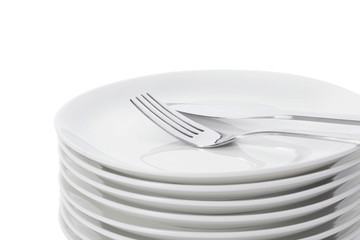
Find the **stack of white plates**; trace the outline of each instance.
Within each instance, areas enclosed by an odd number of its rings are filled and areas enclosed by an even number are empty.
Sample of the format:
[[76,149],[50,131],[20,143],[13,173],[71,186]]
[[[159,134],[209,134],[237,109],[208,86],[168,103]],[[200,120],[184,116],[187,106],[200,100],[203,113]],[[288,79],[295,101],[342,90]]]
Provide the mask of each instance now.
[[[232,239],[257,240],[275,239],[280,240],[358,239],[360,235],[360,152],[357,145],[287,136],[273,136],[259,135],[246,138],[234,144],[214,149],[198,149],[180,142],[160,129],[147,119],[130,103],[129,99],[143,92],[149,92],[166,102],[225,104],[254,107],[258,106],[343,114],[360,114],[360,96],[344,89],[315,80],[297,76],[275,73],[236,71],[199,71],[163,74],[145,77],[120,82],[91,91],[76,98],[62,108],[56,118],[56,127],[59,137],[61,168],[60,173],[61,195],[60,222],[68,239],[153,239],[184,240],[205,239],[228,240]],[[269,119],[265,120],[210,120],[204,123],[215,127],[235,130],[282,129],[302,129],[342,133],[360,137],[360,127],[289,120]]]

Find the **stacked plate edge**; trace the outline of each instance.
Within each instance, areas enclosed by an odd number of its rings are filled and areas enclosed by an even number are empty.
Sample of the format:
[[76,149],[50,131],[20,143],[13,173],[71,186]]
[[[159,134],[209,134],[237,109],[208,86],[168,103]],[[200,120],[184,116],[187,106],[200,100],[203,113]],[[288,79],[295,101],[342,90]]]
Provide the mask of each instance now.
[[[358,145],[285,136],[256,136],[247,138],[228,146],[214,149],[198,149],[177,141],[150,122],[130,104],[129,99],[142,92],[152,92],[167,102],[193,104],[229,104],[250,107],[261,106],[299,110],[318,111],[342,114],[358,114],[356,106],[360,96],[344,89],[319,81],[303,77],[277,73],[242,71],[196,71],[156,75],[123,81],[88,92],[72,100],[61,109],[56,118],[56,128],[59,139],[61,205],[60,210],[60,223],[68,239],[273,239],[356,239],[359,233],[360,215],[360,170]],[[234,131],[245,130],[267,129],[280,126],[284,129],[311,129],[357,134],[359,130],[352,126],[273,119],[261,120],[220,120],[196,119],[213,127]]]

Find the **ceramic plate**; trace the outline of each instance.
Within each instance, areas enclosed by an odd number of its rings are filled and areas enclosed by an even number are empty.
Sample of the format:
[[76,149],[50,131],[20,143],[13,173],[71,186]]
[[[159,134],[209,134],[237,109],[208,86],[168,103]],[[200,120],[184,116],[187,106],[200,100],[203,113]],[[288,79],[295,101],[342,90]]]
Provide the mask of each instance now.
[[[280,206],[280,209],[273,208],[268,211],[263,211],[261,215],[258,208],[254,210],[259,214],[243,214],[240,216],[233,215],[239,211],[235,207],[232,212],[217,212],[217,214],[231,214],[233,219],[238,223],[243,222],[242,226],[249,225],[247,226],[270,223],[283,221],[292,219],[311,214],[338,202],[360,190],[360,179],[356,178],[339,187],[334,191],[322,195],[309,201],[304,201],[288,206]],[[99,196],[107,197],[115,202],[135,204],[143,208],[149,208],[149,205],[155,205],[155,207],[150,206],[150,210],[163,211],[161,202],[167,203],[170,202],[181,202],[182,200],[143,195],[122,190],[105,185],[96,181],[96,177],[92,175],[92,179],[85,176],[86,175],[90,176],[85,172],[80,173],[64,162],[64,172],[63,172],[70,181],[79,186],[86,184],[96,188],[99,192]],[[197,220],[204,223],[214,218],[208,214],[214,214],[212,210],[211,213],[207,212],[203,212],[207,215],[197,215]],[[181,217],[191,219],[194,215],[179,215],[182,212],[175,206],[171,209],[165,209],[165,211],[175,212]],[[197,211],[189,211],[196,208],[194,207],[187,209],[187,212],[193,214],[202,214]],[[228,206],[227,201],[222,202],[224,207]],[[146,201],[150,199],[150,204]],[[186,205],[181,207],[186,208]],[[203,216],[202,219],[198,216]],[[194,224],[189,221],[189,224]],[[265,202],[267,199],[263,199]],[[359,166],[354,167],[359,168]]]
[[[104,205],[110,207],[114,213],[121,215],[127,214],[144,219],[147,219],[168,224],[196,229],[216,229],[253,228],[262,228],[267,225],[272,224],[283,223],[287,221],[307,216],[320,211],[324,211],[329,207],[337,204],[344,199],[358,193],[360,188],[358,185],[360,179],[353,180],[331,193],[314,200],[286,208],[275,209],[269,212],[259,212],[251,214],[212,215],[205,215],[183,214],[176,212],[165,212],[155,211],[151,209],[144,209],[130,203],[124,204],[125,203],[113,198],[104,196],[105,200],[92,202],[100,209]],[[70,199],[72,195],[80,194],[79,192],[69,193],[64,190],[63,194],[66,199]],[[68,179],[68,183],[77,188],[82,184],[74,185],[75,181],[70,180],[72,177],[66,175],[64,178]],[[91,194],[80,190],[85,193],[83,196],[91,198]],[[106,201],[106,199],[111,199],[112,201]],[[98,193],[100,196],[105,194]],[[70,189],[69,185],[67,189]]]
[[[73,240],[83,239],[81,240],[89,240],[87,239],[96,240],[112,240],[115,238],[111,238],[101,234],[96,231],[92,230],[94,229],[98,230],[97,228],[101,229],[101,225],[97,226],[93,225],[92,224],[90,228],[86,221],[85,224],[79,221],[71,215],[64,209],[62,205],[60,207],[60,211],[61,217],[63,220],[61,224],[66,227],[67,233],[72,233],[72,236],[76,237],[78,237]],[[117,237],[116,239],[121,240],[152,240],[149,238],[147,238],[139,236],[135,236],[135,235],[124,232],[121,232],[122,235]]]
[[[130,98],[148,91],[166,102],[213,103],[221,103],[263,105],[276,108],[345,114],[360,114],[359,104],[360,96],[344,89],[317,80],[285,74],[262,72],[238,71],[196,71],[156,75],[123,81],[88,92],[76,98],[62,108],[57,115],[55,123],[59,138],[77,152],[103,165],[128,175],[150,180],[177,183],[220,184],[261,181],[283,178],[308,172],[334,162],[338,158],[354,151],[358,146],[349,144],[281,136],[255,136],[247,138],[234,145],[237,150],[234,156],[234,149],[221,148],[214,151],[210,149],[199,149],[184,145],[181,151],[163,151],[159,154],[153,154],[154,150],[178,143],[174,138],[157,127],[145,117],[129,102]],[[292,129],[315,129],[319,131],[340,131],[358,136],[360,130],[354,127],[331,124],[315,124],[296,121],[276,120],[245,120],[239,122],[237,127],[246,130],[277,128]]]
[[[110,186],[113,185],[105,181],[108,179],[118,183],[117,188],[126,190],[129,194],[124,195],[125,200],[137,203],[138,204],[149,204],[150,207],[160,208],[165,208],[170,211],[174,209],[186,212],[200,211],[200,213],[231,213],[257,211],[280,207],[305,201],[332,190],[336,188],[347,181],[353,177],[345,174],[340,174],[331,181],[327,183],[321,182],[312,186],[308,186],[304,189],[297,189],[285,194],[277,195],[245,200],[219,201],[204,200],[206,201],[197,200],[177,199],[168,197],[166,198],[153,195],[144,195],[144,191],[138,191],[141,196],[141,200],[130,196],[134,196],[134,190],[129,191],[129,188],[124,188],[122,184],[129,187],[133,183],[137,183],[138,179],[129,179],[104,171],[84,162],[74,158],[75,163],[69,162],[70,165],[74,167],[78,164],[88,171],[102,177],[99,181],[103,182]],[[353,159],[355,155],[341,160],[329,168],[337,168],[348,161],[351,162],[352,160],[356,161],[357,158]],[[157,191],[153,188],[151,183],[146,182],[145,189],[151,189],[150,194],[152,194]],[[162,182],[160,186],[164,185]]]
[[311,230],[298,234],[293,238],[281,238],[276,240],[298,239],[299,240],[317,240],[321,239],[326,240],[343,240],[350,239],[355,233],[351,231],[355,228],[353,227],[359,226],[360,218],[360,204],[357,207],[345,214],[332,221],[329,222]]
[[360,222],[358,221],[356,221],[356,223],[344,230],[338,233],[337,233],[331,237],[329,237],[323,240],[357,240],[357,236],[358,238],[360,235]]
[[355,213],[359,213],[358,207],[360,203],[358,195],[356,198],[351,197],[330,211],[326,214],[321,214],[311,220],[299,223],[293,225],[281,226],[259,230],[233,231],[229,232],[225,231],[216,232],[218,231],[195,231],[191,229],[158,224],[151,221],[142,221],[139,219],[133,219],[129,216],[112,214],[113,213],[104,211],[104,209],[98,209],[85,199],[83,198],[78,198],[70,203],[63,199],[63,204],[69,213],[82,222],[87,222],[90,220],[84,220],[86,218],[102,222],[103,229],[108,229],[107,225],[112,226],[112,233],[116,233],[119,229],[153,238],[160,239],[220,239],[224,240],[231,239],[261,240],[272,239],[279,239],[294,235],[298,233],[306,234],[306,231],[319,227],[340,217]]
[[[244,199],[257,197],[272,194],[278,194],[286,191],[293,190],[313,184],[331,177],[356,164],[356,160],[359,156],[355,154],[346,159],[342,160],[347,164],[335,164],[340,168],[331,168],[321,171],[295,177],[276,180],[263,182],[222,185],[197,185],[175,184],[148,181],[144,180],[127,177],[123,175],[115,174],[109,169],[109,171],[97,169],[91,166],[90,162],[82,156],[75,153],[62,145],[61,160],[65,164],[71,164],[71,161],[100,176],[108,179],[111,177],[110,181],[103,181],[108,185],[118,188],[124,187],[130,189],[134,189],[143,193],[174,197],[186,199],[226,200],[237,199]],[[116,181],[114,184],[112,180]]]
[[[360,217],[358,209],[351,213],[347,214],[334,221],[332,221],[322,226],[309,231],[305,234],[311,237],[302,237],[298,234],[291,237],[291,239],[306,240],[317,240],[321,238],[325,238],[322,240],[355,240],[360,234]],[[108,235],[112,236],[115,234],[103,228],[101,223],[97,221],[91,220],[88,218],[81,218],[86,225],[80,222],[74,217],[71,215],[62,207],[61,211],[60,222],[62,229],[69,240],[89,239],[96,240],[108,240],[112,239],[92,230],[95,229]],[[126,237],[128,233],[122,231],[122,236],[118,235],[116,239],[124,240],[128,240],[132,239],[137,240],[144,240],[144,238],[137,236],[133,238]],[[289,236],[285,238],[280,240],[288,240]],[[77,236],[83,237],[81,239]],[[120,232],[118,229],[116,232]]]
[[[323,181],[306,187],[302,189],[298,189],[287,192],[285,194],[271,195],[265,197],[242,200],[219,201],[203,200],[205,201],[197,200],[192,200],[168,198],[163,199],[157,195],[144,195],[141,191],[135,192],[118,186],[119,189],[122,189],[131,193],[137,193],[142,195],[142,201],[146,200],[146,198],[154,201],[158,200],[163,205],[170,204],[169,208],[171,211],[172,202],[178,204],[180,207],[184,202],[187,207],[192,205],[200,207],[202,204],[206,207],[226,208],[233,209],[243,209],[240,211],[257,211],[269,208],[274,208],[287,205],[301,202],[318,196],[335,189],[341,185],[352,179],[360,174],[352,169],[347,171],[341,172],[336,176],[329,180]],[[111,185],[105,181],[106,185],[112,186]],[[101,182],[105,182],[102,178]]]
[[[360,208],[358,207],[352,212],[346,214],[335,220],[313,229],[300,234],[289,236],[283,238],[279,238],[276,240],[287,240],[291,239],[304,240],[317,240],[321,239],[326,240],[357,240],[359,233]],[[73,211],[74,216],[69,213],[64,207],[62,207],[63,215],[68,217],[72,221],[70,222],[75,222],[77,226],[85,224],[87,228],[86,230],[87,232],[92,231],[89,229],[96,229],[97,232],[103,233],[103,238],[83,238],[86,239],[105,239],[103,240],[110,239],[104,236],[111,236],[116,239],[129,239],[121,236],[126,233],[116,229],[115,229],[101,222],[95,220],[85,215],[81,215],[81,213],[77,213]],[[142,239],[141,237],[137,237],[138,240]],[[82,223],[78,222],[81,221]]]
[[81,240],[81,238],[73,232],[70,228],[65,222],[62,216],[62,214],[60,211],[59,216],[60,214],[59,219],[60,226],[64,235],[65,235],[68,240]]

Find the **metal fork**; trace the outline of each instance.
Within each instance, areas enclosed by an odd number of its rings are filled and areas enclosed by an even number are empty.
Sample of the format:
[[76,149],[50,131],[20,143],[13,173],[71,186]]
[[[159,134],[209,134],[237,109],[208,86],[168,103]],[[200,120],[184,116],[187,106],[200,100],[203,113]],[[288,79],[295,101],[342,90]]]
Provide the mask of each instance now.
[[141,96],[130,99],[131,103],[135,105],[142,113],[161,128],[173,136],[182,141],[199,148],[209,148],[222,146],[251,135],[265,134],[272,135],[280,135],[316,139],[354,144],[359,145],[360,143],[360,139],[357,139],[340,136],[335,136],[338,134],[332,133],[328,133],[314,134],[314,131],[306,131],[270,130],[251,131],[236,135],[217,131],[202,125],[190,119],[184,115],[172,109],[172,108],[156,99],[148,93],[144,94],[141,94]]

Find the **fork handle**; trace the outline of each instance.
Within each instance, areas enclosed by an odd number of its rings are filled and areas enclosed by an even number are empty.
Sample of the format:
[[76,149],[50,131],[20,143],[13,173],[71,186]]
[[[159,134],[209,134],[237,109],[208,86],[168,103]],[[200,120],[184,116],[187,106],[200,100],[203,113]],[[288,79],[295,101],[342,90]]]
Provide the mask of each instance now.
[[289,119],[305,121],[320,122],[339,124],[352,125],[356,125],[360,126],[360,116],[358,115],[337,114],[319,113],[293,112],[295,113],[279,112],[272,116],[272,118],[283,119]]
[[239,139],[245,137],[243,136],[256,135],[276,135],[283,136],[298,137],[314,139],[330,141],[335,142],[347,143],[351,144],[360,145],[360,136],[356,136],[347,134],[340,133],[318,132],[320,131],[296,130],[260,130],[258,131],[253,131],[237,136]]
[[246,109],[248,110],[242,114],[247,115],[247,118],[265,118],[288,119],[305,121],[320,122],[340,124],[351,125],[356,125],[360,126],[360,115],[342,114],[323,113],[319,112],[314,112],[292,111],[287,110],[269,109]]
[[323,113],[319,112],[296,111],[283,109],[279,109],[271,107],[255,106],[257,107],[242,106],[240,107],[236,105],[226,104],[194,104],[172,103],[171,106],[175,108],[177,111],[202,117],[209,117],[221,119],[243,119],[268,118],[285,119],[318,122],[324,122],[331,123],[352,125],[356,125],[360,126],[360,115],[342,114]]

